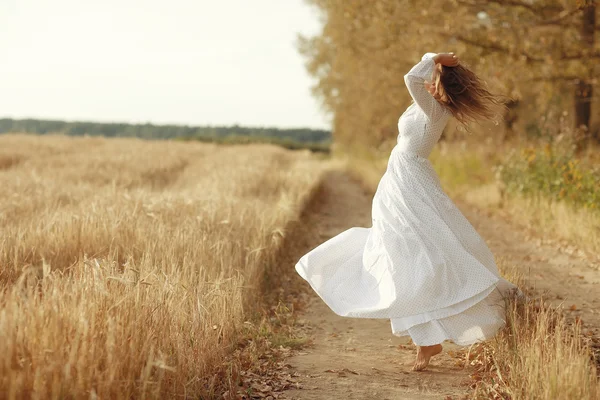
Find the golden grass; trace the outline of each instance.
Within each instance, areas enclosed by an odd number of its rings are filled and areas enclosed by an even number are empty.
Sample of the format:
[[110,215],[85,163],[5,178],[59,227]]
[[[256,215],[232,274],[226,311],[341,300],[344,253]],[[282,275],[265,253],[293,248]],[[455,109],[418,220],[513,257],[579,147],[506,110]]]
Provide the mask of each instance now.
[[[598,372],[592,359],[589,343],[581,333],[580,324],[567,322],[564,316],[559,310],[548,305],[542,299],[524,298],[507,299],[507,325],[499,335],[493,340],[478,346],[469,353],[470,364],[477,366],[478,372],[473,375],[478,381],[472,398],[485,399],[521,399],[592,400],[600,398],[600,382],[597,377]],[[506,267],[506,263],[500,260],[499,267],[502,273],[510,280],[522,287],[522,278]]]
[[291,152],[268,145],[233,147],[194,143],[152,142],[130,139],[74,138],[50,136],[1,135],[0,140],[0,328],[0,388],[1,398],[123,398],[218,397],[216,390],[236,391],[238,364],[224,362],[235,347],[238,332],[250,313],[257,311],[265,272],[269,268],[277,270],[277,255],[285,237],[287,225],[297,217],[318,184],[325,164],[314,159],[308,152]]
[[519,196],[511,196],[508,200],[503,202],[503,209],[520,221],[520,223],[533,228],[537,234],[545,238],[551,238],[565,240],[590,253],[597,255],[600,251],[600,212],[583,208],[576,208],[563,202],[550,201],[540,197],[527,198]]

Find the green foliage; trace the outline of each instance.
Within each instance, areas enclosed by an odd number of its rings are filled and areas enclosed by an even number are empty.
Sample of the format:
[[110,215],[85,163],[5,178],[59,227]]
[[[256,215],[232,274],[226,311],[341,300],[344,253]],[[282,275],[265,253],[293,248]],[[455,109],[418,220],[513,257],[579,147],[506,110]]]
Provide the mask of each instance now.
[[542,148],[530,147],[514,153],[505,160],[497,169],[500,178],[506,185],[507,192],[528,196],[536,196],[541,195],[554,200],[567,202],[579,207],[594,209],[600,209],[600,169],[583,163],[577,158],[572,149],[565,150],[556,145],[548,144]]
[[266,142],[278,144],[291,148],[315,148],[324,149],[329,147],[332,134],[328,131],[303,128],[291,129],[241,127],[237,125],[229,127],[199,127],[179,125],[164,125],[113,123],[77,122],[27,119],[23,120],[5,119],[0,119],[0,133],[33,133],[37,134],[58,133],[77,136],[82,135],[114,137],[137,137],[147,139],[193,138],[198,140],[213,141],[233,141],[237,143],[241,141],[241,136],[252,142]]
[[330,152],[330,141],[318,142],[304,142],[288,138],[283,138],[264,136],[254,136],[228,135],[219,137],[199,135],[196,136],[187,136],[175,138],[177,140],[188,141],[192,140],[196,141],[225,144],[240,144],[263,143],[273,144],[292,150],[307,149],[313,152],[328,153]]

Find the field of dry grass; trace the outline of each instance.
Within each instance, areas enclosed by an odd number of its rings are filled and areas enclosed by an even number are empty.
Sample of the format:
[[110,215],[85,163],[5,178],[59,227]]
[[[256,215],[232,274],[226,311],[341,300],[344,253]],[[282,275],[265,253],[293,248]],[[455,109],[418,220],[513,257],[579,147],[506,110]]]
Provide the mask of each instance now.
[[[247,361],[234,354],[247,339],[249,325],[268,335],[271,328],[255,321],[265,303],[261,300],[282,273],[281,259],[291,223],[295,222],[320,183],[324,171],[332,165],[305,152],[292,152],[268,145],[224,146],[209,144],[53,136],[2,135],[0,143],[0,297],[0,398],[162,398],[179,397],[216,398],[239,391],[240,371],[248,368]],[[568,323],[560,312],[535,299],[515,299],[508,302],[508,325],[496,340],[471,348],[463,357],[475,367],[475,398],[570,398],[592,399],[600,397],[600,390],[588,344],[576,324]],[[594,228],[591,210],[577,210],[565,204],[506,196],[496,182],[486,147],[468,151],[464,144],[442,145],[431,158],[448,192],[486,210],[501,209],[523,223],[537,225],[543,235],[579,242],[579,246],[592,250],[595,237],[585,230]],[[362,160],[353,158],[346,167],[373,191],[388,160]],[[499,261],[509,279],[518,282],[504,261]]]
[[[593,400],[600,398],[600,382],[597,376],[598,372],[591,356],[590,342],[582,333],[580,324],[568,323],[562,311],[549,305],[541,297],[527,297],[506,299],[507,308],[506,315],[507,325],[494,340],[474,346],[466,357],[466,361],[475,367],[477,372],[472,375],[477,381],[473,395],[473,399],[562,399],[566,400],[577,399]],[[505,260],[499,260],[498,266],[502,274],[520,287],[525,287],[523,277],[514,267],[507,264]]]
[[267,144],[229,147],[208,144],[140,141],[133,139],[74,138],[56,136],[1,135],[0,140],[0,358],[0,398],[150,398],[214,396],[214,390],[236,390],[236,361],[224,362],[235,346],[239,329],[258,307],[265,270],[277,268],[277,252],[286,237],[286,226],[297,217],[318,184],[325,163],[316,160],[307,152],[290,152]]

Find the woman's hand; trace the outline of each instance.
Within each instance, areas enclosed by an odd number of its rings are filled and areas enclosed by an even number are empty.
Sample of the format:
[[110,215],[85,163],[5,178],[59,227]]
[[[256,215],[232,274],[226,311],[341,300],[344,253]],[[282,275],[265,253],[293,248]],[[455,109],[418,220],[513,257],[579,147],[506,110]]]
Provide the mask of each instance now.
[[446,66],[450,67],[454,67],[458,65],[459,64],[459,60],[457,56],[453,53],[449,53],[438,53],[434,58],[434,62]]

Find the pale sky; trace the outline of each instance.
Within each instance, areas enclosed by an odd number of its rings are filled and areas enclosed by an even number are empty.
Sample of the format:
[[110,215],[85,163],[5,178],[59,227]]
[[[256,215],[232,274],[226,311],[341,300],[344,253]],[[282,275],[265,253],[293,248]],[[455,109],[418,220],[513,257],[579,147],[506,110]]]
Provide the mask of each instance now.
[[311,80],[295,47],[297,33],[316,34],[320,28],[317,11],[299,0],[0,0],[0,117],[132,122],[172,123],[196,125],[230,125],[329,128],[328,120],[310,93]]

